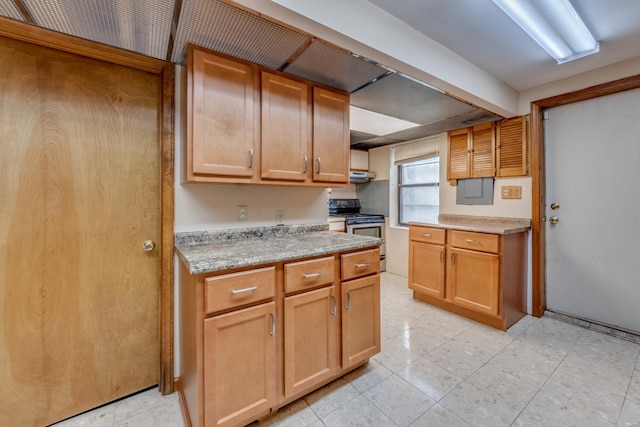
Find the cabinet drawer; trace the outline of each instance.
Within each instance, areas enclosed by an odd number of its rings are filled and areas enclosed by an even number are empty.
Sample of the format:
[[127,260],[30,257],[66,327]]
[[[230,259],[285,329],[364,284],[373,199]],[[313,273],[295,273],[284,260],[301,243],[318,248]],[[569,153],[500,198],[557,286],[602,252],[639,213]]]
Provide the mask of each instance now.
[[313,288],[334,283],[334,257],[325,257],[325,258],[289,263],[284,266],[285,293],[295,292],[301,290]]
[[341,255],[341,279],[344,281],[380,272],[380,253],[378,248],[375,249]]
[[499,236],[497,235],[473,232],[465,232],[452,230],[450,235],[451,239],[451,246],[466,249],[485,252],[498,253],[499,243]]
[[410,240],[443,245],[445,244],[445,236],[446,230],[444,229],[428,227],[423,226],[411,225],[410,228]]
[[275,297],[275,266],[212,277],[205,278],[204,282],[205,288],[205,313],[211,313],[245,305],[269,299]]

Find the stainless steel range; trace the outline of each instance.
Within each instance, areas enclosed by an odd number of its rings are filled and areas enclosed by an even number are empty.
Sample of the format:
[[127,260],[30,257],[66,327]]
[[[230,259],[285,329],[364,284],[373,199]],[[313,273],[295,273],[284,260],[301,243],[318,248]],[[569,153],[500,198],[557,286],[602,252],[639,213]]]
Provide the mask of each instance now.
[[364,235],[383,239],[383,243],[380,247],[380,259],[381,271],[386,271],[386,265],[385,228],[385,218],[383,214],[361,213],[361,205],[359,199],[329,199],[329,213],[330,217],[341,217],[345,219],[345,233]]

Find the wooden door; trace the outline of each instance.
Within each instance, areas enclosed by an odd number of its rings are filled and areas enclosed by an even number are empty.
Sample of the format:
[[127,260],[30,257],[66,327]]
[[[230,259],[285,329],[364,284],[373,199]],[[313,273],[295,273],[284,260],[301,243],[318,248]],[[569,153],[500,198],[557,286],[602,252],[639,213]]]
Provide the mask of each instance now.
[[276,387],[275,332],[275,303],[271,302],[207,319],[204,326],[204,400],[205,426],[228,426],[243,425],[253,420],[251,418],[267,410],[275,404]]
[[277,75],[262,72],[262,119],[261,126],[262,132],[261,145],[261,175],[263,179],[272,179],[296,181],[305,181],[308,176],[310,143],[311,139],[309,122],[310,118],[309,89],[306,84]]
[[313,180],[321,182],[344,183],[348,182],[350,156],[349,151],[349,94],[343,94],[315,87],[313,93]]
[[448,148],[447,171],[447,180],[464,179],[470,177],[470,128],[465,128],[448,132]]
[[284,303],[284,335],[285,399],[310,388],[324,380],[333,376],[336,372],[339,354],[338,340],[339,330],[337,303],[334,286],[324,288],[285,298]]
[[258,156],[258,109],[257,74],[254,66],[208,53],[190,46],[189,85],[191,104],[187,107],[188,123],[187,165],[192,168],[192,174],[243,177],[249,178],[255,175],[255,166]]
[[[546,293],[548,309],[590,321],[640,333],[640,311],[637,306],[640,299],[638,252],[640,207],[637,184],[640,180],[640,146],[637,141],[640,130],[640,88],[556,107],[545,111],[547,118],[544,122],[546,176]],[[554,217],[559,221],[552,223]]]
[[363,361],[380,352],[380,274],[362,278],[342,283],[342,368],[344,369]]
[[159,114],[161,86],[157,75],[0,37],[0,269],[0,425],[43,426],[158,383],[159,349],[159,251],[142,251],[145,239],[160,243],[159,168],[160,157]]
[[445,278],[444,247],[414,241],[410,242],[409,259],[409,288],[419,293],[443,299],[445,296]]
[[498,302],[499,298],[499,255],[453,248],[449,257],[449,267],[447,273],[447,288],[451,299],[455,304],[483,313],[497,315],[499,310]]
[[471,171],[470,178],[492,177],[495,176],[495,127],[493,122],[485,124],[473,126],[471,132],[472,136]]

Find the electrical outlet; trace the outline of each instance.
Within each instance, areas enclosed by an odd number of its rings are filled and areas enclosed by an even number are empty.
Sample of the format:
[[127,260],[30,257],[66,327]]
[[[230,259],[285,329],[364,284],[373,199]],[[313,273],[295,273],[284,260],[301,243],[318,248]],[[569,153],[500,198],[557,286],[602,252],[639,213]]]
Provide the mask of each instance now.
[[238,205],[237,208],[237,221],[245,221],[247,218],[247,206],[245,205]]
[[501,187],[501,198],[504,199],[521,199],[522,197],[522,187],[520,186],[505,186]]
[[276,213],[276,225],[284,225],[284,219],[285,211],[283,210],[277,210]]

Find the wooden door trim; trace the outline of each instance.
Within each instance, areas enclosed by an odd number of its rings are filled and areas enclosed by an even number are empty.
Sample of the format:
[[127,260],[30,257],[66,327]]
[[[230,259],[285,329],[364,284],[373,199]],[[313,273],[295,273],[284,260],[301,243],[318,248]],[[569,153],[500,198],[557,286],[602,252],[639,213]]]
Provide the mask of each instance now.
[[532,205],[532,314],[537,317],[541,317],[544,313],[546,306],[546,239],[544,223],[546,203],[545,154],[543,123],[543,109],[550,108],[617,93],[628,90],[640,88],[640,75],[635,75],[571,92],[531,102],[531,126],[530,130],[531,146]]
[[158,376],[159,389],[164,395],[174,392],[174,354],[173,350],[174,332],[173,312],[174,312],[173,284],[174,268],[174,231],[173,227],[174,217],[174,64],[128,51],[53,31],[6,18],[0,16],[0,36],[107,62],[158,75],[160,80],[161,91],[158,122],[159,123],[161,167],[160,174],[161,190],[160,188],[161,241],[159,245],[160,257],[159,325],[160,349]]

